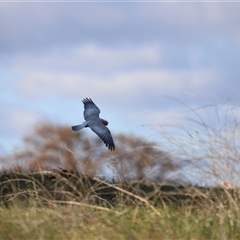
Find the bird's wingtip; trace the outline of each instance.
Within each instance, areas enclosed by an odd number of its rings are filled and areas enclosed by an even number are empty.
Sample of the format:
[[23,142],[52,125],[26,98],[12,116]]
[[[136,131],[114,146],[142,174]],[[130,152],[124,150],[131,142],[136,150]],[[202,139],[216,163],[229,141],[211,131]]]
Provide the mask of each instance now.
[[93,103],[92,99],[90,98],[85,97],[82,101],[84,103]]

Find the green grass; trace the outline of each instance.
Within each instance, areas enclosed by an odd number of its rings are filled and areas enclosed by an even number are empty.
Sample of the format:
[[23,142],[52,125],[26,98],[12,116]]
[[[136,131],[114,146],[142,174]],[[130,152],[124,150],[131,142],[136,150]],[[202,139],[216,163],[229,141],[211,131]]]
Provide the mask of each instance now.
[[43,173],[5,173],[0,174],[0,239],[240,239],[240,224],[239,213],[240,209],[239,190],[235,189],[226,190],[219,187],[211,188],[202,188],[194,186],[178,187],[163,185],[149,184],[142,182],[115,183],[111,184],[95,178],[87,178],[75,173],[66,174],[61,172]]
[[169,206],[165,206],[164,208],[158,209],[161,215],[156,214],[149,208],[134,206],[119,206],[109,210],[89,208],[85,206],[79,206],[71,205],[61,206],[57,205],[50,207],[41,207],[31,206],[25,207],[17,205],[8,209],[4,208],[0,208],[0,238],[3,239],[239,239],[240,235],[240,222],[238,212],[233,209],[222,209],[218,208],[206,209],[195,209],[185,206],[181,208],[176,208]]
[[[195,115],[196,119],[189,122],[197,124],[193,126],[188,124],[182,135],[171,135],[163,127],[160,132],[173,149],[169,152],[174,153],[189,166],[183,177],[194,176],[199,182],[219,184],[223,181],[229,182],[228,186],[236,186],[231,189],[225,189],[220,186],[211,187],[187,186],[178,186],[149,183],[142,181],[129,181],[118,183],[109,183],[100,179],[83,176],[76,172],[68,172],[63,170],[47,172],[21,172],[21,168],[15,168],[15,172],[0,172],[0,239],[86,239],[134,239],[140,240],[150,239],[240,239],[240,194],[239,181],[239,131],[240,123],[238,119],[239,114],[238,105],[213,105],[217,116],[217,122],[213,121],[213,128],[205,123],[198,111],[189,108],[191,114]],[[201,111],[207,111],[207,107],[202,107]],[[121,177],[120,173],[120,179],[129,179]],[[200,130],[196,130],[198,125]]]

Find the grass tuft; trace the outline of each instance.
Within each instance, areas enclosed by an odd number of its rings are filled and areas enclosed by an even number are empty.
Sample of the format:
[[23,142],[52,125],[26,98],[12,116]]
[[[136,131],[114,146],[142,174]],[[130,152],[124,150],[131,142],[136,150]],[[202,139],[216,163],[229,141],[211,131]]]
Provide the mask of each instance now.
[[170,185],[153,184],[136,181],[131,181],[123,183],[109,183],[97,178],[86,177],[79,174],[60,170],[61,171],[49,171],[20,173],[2,172],[0,176],[1,189],[0,196],[0,239],[121,239],[203,239],[222,238],[235,239],[240,237],[240,222],[238,217],[240,202],[238,188],[230,189],[219,187],[178,186]]

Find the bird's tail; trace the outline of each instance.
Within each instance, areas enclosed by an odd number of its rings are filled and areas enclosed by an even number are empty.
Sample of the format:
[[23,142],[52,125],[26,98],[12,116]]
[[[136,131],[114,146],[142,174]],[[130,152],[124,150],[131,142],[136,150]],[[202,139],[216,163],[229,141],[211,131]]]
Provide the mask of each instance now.
[[87,123],[85,121],[83,124],[72,126],[72,130],[74,131],[78,131],[85,127],[87,127]]

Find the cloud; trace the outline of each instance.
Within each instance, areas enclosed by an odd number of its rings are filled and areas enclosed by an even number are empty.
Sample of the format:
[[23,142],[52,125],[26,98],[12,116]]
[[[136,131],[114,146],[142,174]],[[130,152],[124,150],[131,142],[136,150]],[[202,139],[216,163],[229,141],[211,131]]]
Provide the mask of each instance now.
[[4,102],[6,103],[1,105],[4,107],[2,107],[1,118],[4,123],[5,128],[1,128],[1,135],[12,135],[17,134],[22,135],[29,130],[29,127],[34,125],[38,120],[39,118],[39,114],[35,112],[30,109],[26,109],[25,107],[18,106]]
[[174,44],[177,42],[179,46],[186,46],[193,43],[198,44],[207,41],[214,41],[213,37],[228,39],[240,33],[238,23],[240,20],[238,4],[210,3],[90,3],[23,3],[19,4],[13,3],[2,3],[0,11],[0,28],[2,29],[0,41],[1,53],[23,51],[35,52],[42,51],[48,52],[51,48],[67,45],[77,45],[89,42],[99,43],[106,46],[129,45],[129,43],[137,45],[149,42],[155,43]]
[[[103,113],[111,123],[111,127],[117,131],[131,131],[145,134],[150,129],[140,128],[142,124],[168,121],[179,108],[177,101],[167,100],[164,96],[172,97],[193,106],[201,105],[219,93],[224,98],[230,97],[239,102],[240,72],[238,65],[240,36],[239,24],[240,18],[238,4],[208,3],[85,3],[42,3],[1,3],[0,14],[0,25],[1,33],[0,37],[1,73],[1,99],[8,104],[1,119],[4,133],[19,137],[33,125],[37,119],[44,118],[58,120],[68,124],[76,120],[82,119],[82,105],[81,101],[83,97],[91,97],[101,108]],[[203,96],[203,100],[195,96]]]
[[[95,76],[78,73],[62,73],[58,75],[54,72],[49,71],[43,72],[31,71],[25,72],[22,76],[22,80],[17,82],[14,90],[25,98],[37,101],[37,99],[45,97],[50,98],[58,97],[68,99],[75,99],[81,96],[97,97],[99,99],[114,99],[114,101],[110,101],[113,108],[116,103],[121,107],[122,104],[125,109],[131,107],[128,103],[130,100],[132,107],[138,105],[138,108],[146,108],[153,99],[160,96],[180,96],[185,93],[189,92],[195,94],[204,91],[207,93],[206,89],[212,87],[218,80],[213,72],[208,69],[201,69],[189,71],[181,71],[181,70],[173,72],[165,69],[145,69],[147,70],[135,69],[137,70],[117,72],[107,77]],[[154,108],[155,104],[150,104],[149,106]]]
[[50,70],[53,72],[86,72],[95,74],[102,73],[110,73],[115,70],[121,68],[131,68],[137,66],[153,66],[159,64],[161,61],[161,47],[157,45],[146,45],[126,47],[107,47],[91,43],[81,45],[64,47],[60,49],[54,49],[46,53],[40,53],[36,55],[35,53],[28,53],[18,54],[8,62],[13,66],[15,71],[21,72],[30,70],[43,71]]
[[27,109],[26,106],[19,104],[13,104],[6,101],[2,102],[1,103],[1,109],[0,116],[1,120],[0,135],[0,155],[10,153],[16,147],[17,147],[22,137],[33,129],[34,125],[40,120],[41,116],[41,114],[36,112],[35,111],[31,109]]

